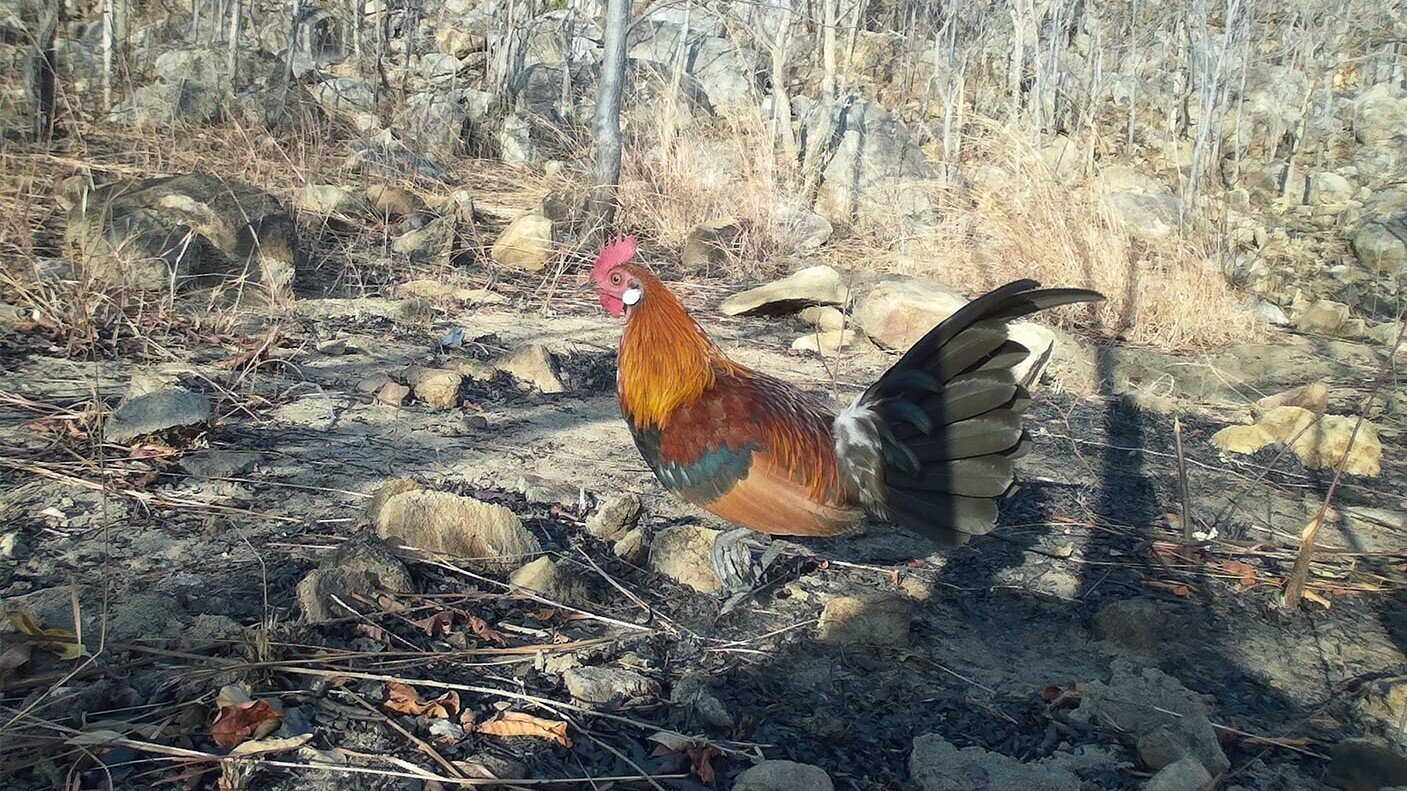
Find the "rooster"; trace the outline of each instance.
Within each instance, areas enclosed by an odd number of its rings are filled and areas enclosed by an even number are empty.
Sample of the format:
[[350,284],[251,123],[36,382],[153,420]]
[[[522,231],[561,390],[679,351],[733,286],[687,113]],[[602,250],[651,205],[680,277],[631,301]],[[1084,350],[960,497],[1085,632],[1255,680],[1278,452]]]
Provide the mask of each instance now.
[[732,361],[715,345],[655,274],[632,261],[638,251],[635,239],[626,236],[604,245],[594,263],[590,279],[607,314],[626,317],[618,355],[617,389],[620,408],[643,458],[664,487],[682,499],[748,531],[787,536],[834,536],[852,531],[867,512],[949,547],[993,529],[1000,500],[1015,488],[1014,461],[1027,451],[1030,439],[1019,418],[1030,399],[1013,371],[1031,352],[1008,337],[1008,321],[1043,309],[1104,299],[1098,292],[1074,288],[1041,289],[1035,280],[1018,280],[979,297],[933,328],[873,384],[837,414],[810,395],[778,379]]

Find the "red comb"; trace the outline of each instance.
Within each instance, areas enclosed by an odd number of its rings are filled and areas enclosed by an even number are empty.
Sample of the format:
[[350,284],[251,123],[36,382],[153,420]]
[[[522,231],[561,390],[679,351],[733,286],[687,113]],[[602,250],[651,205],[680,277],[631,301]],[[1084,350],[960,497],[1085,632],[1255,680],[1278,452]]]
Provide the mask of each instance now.
[[592,271],[601,271],[608,270],[631,259],[636,253],[638,248],[636,240],[631,236],[619,236],[605,244],[598,255]]

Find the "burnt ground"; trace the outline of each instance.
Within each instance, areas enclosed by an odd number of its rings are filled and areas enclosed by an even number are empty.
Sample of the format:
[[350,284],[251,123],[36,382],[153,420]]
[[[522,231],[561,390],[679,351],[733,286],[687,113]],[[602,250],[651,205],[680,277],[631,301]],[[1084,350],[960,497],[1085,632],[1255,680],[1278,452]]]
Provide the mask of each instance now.
[[[45,628],[82,628],[87,657],[64,661],[41,649],[0,681],[5,787],[424,788],[448,772],[417,740],[464,773],[480,766],[533,778],[621,778],[614,788],[723,788],[756,757],[791,759],[824,767],[840,789],[916,789],[907,764],[914,737],[928,733],[1029,761],[1083,747],[1102,758],[1081,774],[1085,789],[1140,788],[1147,778],[1126,735],[1070,718],[1080,685],[1108,677],[1115,658],[1161,669],[1207,698],[1231,765],[1220,788],[1319,789],[1334,746],[1353,736],[1393,738],[1407,627],[1401,592],[1404,468],[1390,414],[1384,414],[1384,475],[1341,482],[1303,608],[1287,613],[1277,604],[1299,532],[1328,488],[1331,472],[1306,470],[1286,453],[1222,459],[1206,440],[1246,404],[1178,403],[1189,485],[1185,506],[1205,538],[1188,550],[1175,546],[1182,507],[1172,416],[1096,392],[1044,390],[1030,412],[1037,449],[1024,463],[1026,485],[1006,504],[999,529],[961,549],[943,552],[884,524],[850,538],[796,542],[824,563],[724,616],[719,599],[627,562],[582,529],[582,502],[529,502],[515,490],[525,471],[596,500],[621,491],[641,495],[646,528],[716,523],[665,496],[644,468],[614,410],[613,324],[579,306],[548,316],[533,305],[411,313],[392,299],[308,299],[279,320],[248,316],[231,327],[162,327],[164,335],[77,346],[31,326],[0,342],[0,531],[8,536],[0,583],[6,608],[32,612]],[[296,583],[357,529],[370,492],[399,477],[509,505],[588,589],[584,603],[556,606],[505,589],[503,567],[410,561],[417,593],[360,601],[360,615],[311,625],[299,618]],[[505,377],[467,385],[460,410],[377,404],[355,387],[365,376],[467,356],[485,357],[523,342],[545,343],[558,357],[569,392],[544,396]],[[890,359],[873,349],[854,351],[835,378],[818,360],[785,351],[796,330],[775,319],[717,320],[696,291],[688,301],[730,354],[832,398],[856,392]],[[161,369],[217,403],[209,430],[136,446],[98,444],[96,408],[115,406],[134,371]],[[219,763],[210,728],[221,686],[237,682],[283,705],[279,736],[306,742],[253,760]],[[817,640],[816,619],[828,599],[895,590],[917,601],[907,646],[836,645]],[[620,710],[599,711],[571,704],[560,671],[575,664],[636,668],[658,685]],[[468,732],[446,742],[430,736],[427,720],[383,713],[392,681],[414,684],[426,699],[456,688]],[[472,725],[508,708],[568,723],[571,745],[475,733]],[[253,453],[248,469],[211,479],[192,475],[182,462],[231,451]],[[731,714],[732,726],[707,721],[697,707],[670,697],[700,678]],[[1121,625],[1110,606],[1127,599],[1152,601],[1157,622]],[[1373,371],[1343,370],[1335,376],[1336,398],[1359,398]],[[658,730],[695,737],[687,749],[657,749]],[[457,325],[472,342],[447,351],[436,340]],[[443,611],[452,626],[446,634],[414,624]],[[345,339],[348,354],[319,354],[317,342]],[[466,627],[479,617],[491,636]]]

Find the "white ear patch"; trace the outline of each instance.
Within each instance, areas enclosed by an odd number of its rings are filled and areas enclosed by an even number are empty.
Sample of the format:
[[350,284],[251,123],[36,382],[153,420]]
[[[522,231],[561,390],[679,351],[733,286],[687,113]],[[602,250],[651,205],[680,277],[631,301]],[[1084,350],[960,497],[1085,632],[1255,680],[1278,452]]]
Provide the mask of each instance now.
[[640,288],[629,288],[624,291],[621,296],[622,302],[626,305],[632,306],[638,303],[642,297],[642,292]]

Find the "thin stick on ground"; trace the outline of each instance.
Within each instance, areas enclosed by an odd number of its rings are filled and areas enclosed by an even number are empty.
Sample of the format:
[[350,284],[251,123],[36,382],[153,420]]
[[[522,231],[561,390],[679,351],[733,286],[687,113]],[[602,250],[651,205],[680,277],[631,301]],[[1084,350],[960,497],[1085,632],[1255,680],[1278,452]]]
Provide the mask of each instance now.
[[1322,527],[1359,433],[1377,397],[1388,380],[1393,368],[1393,361],[1407,331],[1407,323],[1402,323],[1396,338],[1385,355],[1373,385],[1366,397],[1350,434],[1348,442],[1335,468],[1335,473],[1316,514],[1302,533],[1298,554],[1290,573],[1286,579],[1282,603],[1286,610],[1297,610],[1303,594],[1319,531]]

